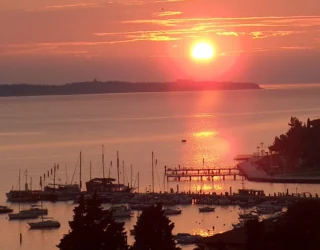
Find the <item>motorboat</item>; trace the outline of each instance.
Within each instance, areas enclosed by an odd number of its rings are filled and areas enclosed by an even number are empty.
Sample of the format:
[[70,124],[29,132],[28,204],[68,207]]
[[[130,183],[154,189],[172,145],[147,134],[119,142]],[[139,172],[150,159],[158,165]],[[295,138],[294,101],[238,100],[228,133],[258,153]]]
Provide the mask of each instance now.
[[0,206],[0,214],[6,213],[10,213],[13,212],[13,209],[10,208],[6,206]]
[[61,225],[58,221],[54,220],[51,218],[45,218],[41,217],[43,218],[39,221],[33,222],[28,222],[28,224],[30,227],[30,229],[46,229],[59,228]]
[[39,217],[40,216],[39,214],[23,211],[18,212],[20,213],[11,213],[7,216],[9,216],[9,220],[16,220],[31,219],[35,219]]
[[246,222],[242,221],[236,224],[232,224],[233,228],[236,229],[244,227],[245,223]]
[[242,219],[258,219],[259,217],[259,215],[258,214],[254,214],[254,212],[251,212],[247,213],[239,213],[239,218]]
[[276,203],[269,201],[265,201],[267,202],[264,202],[256,206],[257,209],[274,210],[274,212],[276,212],[281,211],[283,207],[275,204]]
[[177,215],[182,213],[181,209],[177,208],[165,208],[164,211],[164,215]]
[[272,208],[258,208],[256,209],[257,213],[262,214],[274,214],[276,211]]
[[180,233],[182,234],[177,234],[175,237],[176,240],[178,244],[194,244],[199,242],[202,238],[202,236],[198,235],[193,235],[186,233]]
[[130,208],[130,207],[123,205],[119,206],[114,206],[112,207],[107,211],[111,212],[113,217],[118,218],[128,218],[132,216],[132,212]]
[[211,207],[207,206],[205,207],[199,208],[199,212],[214,212],[215,211],[215,207]]
[[40,215],[46,215],[48,214],[48,210],[47,208],[43,208],[42,205],[31,205],[30,209],[25,210],[21,210],[20,212],[24,212],[28,213],[28,212]]
[[147,204],[134,204],[136,205],[132,205],[129,207],[133,210],[143,210],[150,207],[151,206],[153,205]]
[[38,206],[40,205],[32,205],[30,209],[22,210],[17,213],[11,213],[9,214],[9,218],[10,220],[19,219],[32,219],[37,218],[40,216],[49,214],[48,213],[48,209],[40,207]]

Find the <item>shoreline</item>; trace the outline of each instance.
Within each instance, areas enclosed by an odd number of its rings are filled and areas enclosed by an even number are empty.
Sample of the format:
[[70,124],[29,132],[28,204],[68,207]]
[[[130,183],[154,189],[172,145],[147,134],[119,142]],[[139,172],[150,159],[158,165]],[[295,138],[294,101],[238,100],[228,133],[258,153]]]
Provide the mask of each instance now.
[[257,168],[257,165],[254,163],[261,157],[253,157],[248,159],[237,164],[237,168],[242,172],[247,179],[248,181],[257,182],[281,183],[287,183],[308,184],[320,184],[320,176],[313,176],[303,173],[305,174],[299,175],[285,175],[271,176],[267,174],[263,171]]
[[263,89],[257,83],[237,82],[193,81],[161,82],[126,82],[112,81],[104,82],[95,81],[91,82],[87,82],[69,83],[61,85],[45,85],[23,84],[15,84],[7,85],[9,84],[0,85],[0,97],[11,97],[34,96],[68,95],[106,94],[133,93],[155,93],[178,92],[203,91],[212,91],[235,90],[259,90]]

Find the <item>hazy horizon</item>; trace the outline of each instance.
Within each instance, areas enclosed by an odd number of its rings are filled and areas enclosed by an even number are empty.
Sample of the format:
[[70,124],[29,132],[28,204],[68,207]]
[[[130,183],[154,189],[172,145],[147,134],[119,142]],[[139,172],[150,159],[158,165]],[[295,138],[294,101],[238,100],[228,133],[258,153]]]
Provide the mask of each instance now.
[[[203,0],[118,0],[111,1],[101,0],[67,0],[62,2],[57,0],[29,0],[25,1],[4,1],[0,3],[0,28],[2,32],[2,38],[0,42],[0,84],[24,83],[43,84],[57,84],[84,81],[96,78],[102,81],[114,80],[125,81],[170,81],[183,78],[191,78],[203,80],[253,82],[260,84],[269,83],[313,83],[320,82],[320,76],[317,65],[320,58],[320,16],[317,8],[318,0],[267,1],[231,0],[226,3],[221,1]],[[216,54],[210,61],[202,62],[197,61],[190,57],[191,47],[200,41],[207,41],[211,43]]]

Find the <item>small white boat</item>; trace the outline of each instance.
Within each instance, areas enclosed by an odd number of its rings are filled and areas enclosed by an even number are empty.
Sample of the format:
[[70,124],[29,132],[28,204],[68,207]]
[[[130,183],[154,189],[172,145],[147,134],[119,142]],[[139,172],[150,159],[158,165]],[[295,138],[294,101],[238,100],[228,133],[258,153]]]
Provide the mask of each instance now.
[[6,206],[0,206],[0,214],[6,213],[10,213],[13,212],[13,209],[10,208]]
[[205,207],[199,208],[199,212],[214,212],[215,210],[215,208],[213,207],[207,207],[209,206]]
[[43,218],[39,221],[33,222],[28,222],[28,224],[30,227],[30,229],[46,229],[59,228],[61,225],[58,221],[54,220],[51,218],[45,218],[41,217]]
[[182,211],[178,208],[167,208],[165,209],[164,210],[164,215],[177,215],[182,213]]
[[109,209],[109,210],[112,214],[113,217],[118,218],[128,218],[132,216],[132,212],[130,208],[128,206],[122,205],[120,206],[114,206]]

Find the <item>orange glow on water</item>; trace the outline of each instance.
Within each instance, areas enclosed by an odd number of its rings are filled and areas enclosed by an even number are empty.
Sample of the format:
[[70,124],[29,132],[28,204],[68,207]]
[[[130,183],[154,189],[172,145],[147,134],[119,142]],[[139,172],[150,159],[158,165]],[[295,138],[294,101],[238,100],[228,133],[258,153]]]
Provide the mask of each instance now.
[[199,132],[193,133],[193,136],[198,137],[208,137],[215,136],[219,133],[216,131],[203,131]]

